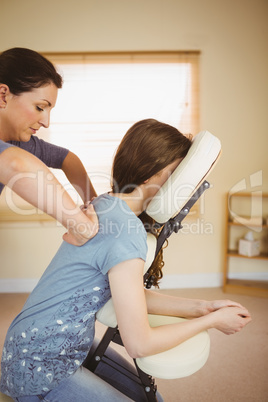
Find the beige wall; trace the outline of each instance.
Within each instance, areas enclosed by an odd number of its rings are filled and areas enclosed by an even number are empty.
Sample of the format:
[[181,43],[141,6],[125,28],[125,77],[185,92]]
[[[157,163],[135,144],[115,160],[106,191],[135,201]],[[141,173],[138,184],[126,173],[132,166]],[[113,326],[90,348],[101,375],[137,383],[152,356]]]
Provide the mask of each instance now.
[[[200,74],[201,94],[201,129],[207,129],[220,138],[223,148],[222,158],[208,179],[213,186],[205,196],[205,208],[201,220],[203,226],[192,228],[193,234],[173,235],[166,253],[166,274],[209,273],[219,274],[222,270],[225,207],[224,196],[236,183],[245,178],[249,187],[249,176],[259,170],[263,171],[263,191],[268,191],[267,125],[268,53],[267,49],[268,29],[267,18],[268,4],[267,0],[190,0],[186,1],[174,0],[79,0],[73,1],[47,0],[39,6],[35,0],[0,0],[1,28],[0,51],[13,46],[29,47],[41,52],[82,51],[172,50],[201,50]],[[15,227],[0,226],[1,268],[1,278],[34,278],[40,276],[59,243],[61,230],[41,226],[37,228],[18,226]],[[210,225],[211,230],[206,234],[206,225]]]

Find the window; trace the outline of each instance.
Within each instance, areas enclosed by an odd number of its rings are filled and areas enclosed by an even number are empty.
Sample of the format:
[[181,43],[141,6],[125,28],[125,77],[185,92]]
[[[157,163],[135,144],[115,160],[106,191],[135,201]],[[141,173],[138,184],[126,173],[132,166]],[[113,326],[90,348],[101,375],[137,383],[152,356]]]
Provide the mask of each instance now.
[[[121,139],[127,130],[134,122],[146,118],[154,118],[177,127],[181,132],[196,134],[199,128],[199,123],[198,52],[136,52],[128,53],[71,54],[63,55],[45,54],[56,66],[63,77],[64,81],[63,87],[59,92],[56,108],[51,113],[50,129],[41,129],[38,134],[42,138],[52,143],[66,147],[79,156],[86,168],[96,190],[99,194],[110,189],[110,171],[114,153]],[[61,171],[53,171],[72,195],[71,187]]]

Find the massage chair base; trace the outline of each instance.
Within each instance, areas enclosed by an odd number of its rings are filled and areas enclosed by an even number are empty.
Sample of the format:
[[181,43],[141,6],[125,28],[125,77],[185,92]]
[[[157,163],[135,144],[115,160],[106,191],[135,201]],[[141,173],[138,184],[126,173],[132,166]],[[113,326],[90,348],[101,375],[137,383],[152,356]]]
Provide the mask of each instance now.
[[[185,377],[190,375],[201,369],[208,359],[210,347],[210,339],[207,331],[204,331],[189,339],[177,346],[167,351],[147,357],[134,359],[135,366],[137,371],[136,382],[143,388],[148,401],[157,401],[156,396],[156,385],[153,377],[164,379],[176,379]],[[111,342],[118,344],[123,346],[119,332],[118,327],[109,327],[95,351],[93,355],[86,359],[84,363],[85,367],[94,372],[101,361],[105,363],[106,359],[105,352]],[[182,318],[157,315],[150,315],[148,316],[151,327],[176,323],[186,320]],[[117,369],[122,372],[121,367]],[[133,380],[133,375],[131,372],[131,377]]]

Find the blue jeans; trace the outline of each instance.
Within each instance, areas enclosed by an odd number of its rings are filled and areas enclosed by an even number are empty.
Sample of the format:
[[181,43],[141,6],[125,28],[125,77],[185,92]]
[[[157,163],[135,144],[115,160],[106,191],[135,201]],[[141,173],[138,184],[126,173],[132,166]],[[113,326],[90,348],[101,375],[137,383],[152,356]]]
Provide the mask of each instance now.
[[[130,401],[143,402],[147,401],[145,394],[141,386],[131,379],[127,378],[112,367],[100,362],[96,370],[96,374],[81,366],[74,374],[60,382],[59,385],[50,391],[39,395],[18,397],[15,400],[19,402],[40,402],[40,400],[46,402],[100,402],[107,401],[111,402]],[[120,355],[110,348],[107,355],[128,370],[133,372],[133,366]],[[157,393],[157,401],[164,402],[159,393]],[[128,395],[127,397],[124,393]]]
[[16,400],[20,402],[38,402],[42,401],[47,402],[84,402],[88,401],[93,402],[109,401],[113,402],[120,401],[131,401],[131,400],[99,377],[85,368],[81,366],[76,372],[75,374],[62,381],[59,385],[47,393],[44,393],[40,395],[19,397]]

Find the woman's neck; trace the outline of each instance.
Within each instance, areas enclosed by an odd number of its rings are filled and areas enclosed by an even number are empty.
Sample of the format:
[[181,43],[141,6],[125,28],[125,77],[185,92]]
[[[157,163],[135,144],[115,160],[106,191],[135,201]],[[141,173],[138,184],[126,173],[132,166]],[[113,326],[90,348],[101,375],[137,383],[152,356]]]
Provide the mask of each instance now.
[[111,192],[110,195],[121,199],[125,201],[129,207],[137,216],[141,214],[146,208],[148,204],[149,201],[146,201],[145,192],[142,186],[137,186],[134,191],[130,193],[115,193]]

